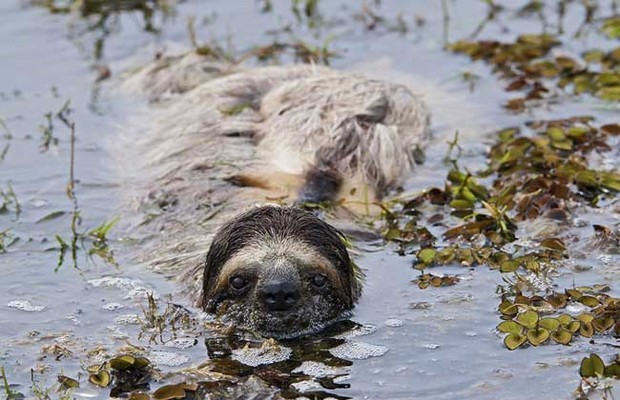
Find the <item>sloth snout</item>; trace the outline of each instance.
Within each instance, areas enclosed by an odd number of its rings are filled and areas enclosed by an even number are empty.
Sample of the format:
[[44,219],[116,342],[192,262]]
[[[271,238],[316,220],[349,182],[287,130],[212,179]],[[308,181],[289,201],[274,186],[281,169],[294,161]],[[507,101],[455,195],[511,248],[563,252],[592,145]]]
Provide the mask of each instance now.
[[297,304],[301,297],[300,291],[298,287],[295,283],[288,280],[272,280],[265,283],[260,290],[260,299],[265,308],[270,311],[286,311],[292,309]]

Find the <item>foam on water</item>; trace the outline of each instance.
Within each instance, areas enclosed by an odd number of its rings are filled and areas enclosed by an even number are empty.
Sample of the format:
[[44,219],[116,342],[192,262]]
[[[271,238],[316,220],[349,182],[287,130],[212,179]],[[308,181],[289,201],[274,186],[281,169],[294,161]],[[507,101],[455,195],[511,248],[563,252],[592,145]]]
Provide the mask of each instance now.
[[197,339],[192,337],[183,337],[181,338],[177,338],[167,342],[165,344],[166,347],[171,347],[179,349],[186,349],[190,348],[194,346],[198,343]]
[[10,301],[7,305],[7,307],[16,309],[21,311],[32,312],[38,312],[42,311],[46,308],[45,306],[41,306],[33,305],[29,300],[25,300],[21,299],[22,300],[14,300]]
[[261,365],[271,364],[287,360],[292,355],[292,349],[278,344],[274,339],[270,339],[265,341],[260,348],[254,348],[247,346],[241,349],[235,349],[232,353],[231,358],[246,365],[254,367]]
[[389,347],[361,342],[347,342],[328,351],[336,357],[344,359],[355,360],[359,360],[376,357],[379,357],[387,353]]
[[301,373],[312,376],[318,378],[324,377],[344,374],[348,372],[348,370],[344,368],[340,368],[329,366],[323,363],[314,361],[304,361],[300,366],[291,371],[293,373]]
[[180,366],[189,362],[191,360],[188,356],[171,352],[159,351],[154,351],[150,353],[149,358],[155,365],[173,367]]

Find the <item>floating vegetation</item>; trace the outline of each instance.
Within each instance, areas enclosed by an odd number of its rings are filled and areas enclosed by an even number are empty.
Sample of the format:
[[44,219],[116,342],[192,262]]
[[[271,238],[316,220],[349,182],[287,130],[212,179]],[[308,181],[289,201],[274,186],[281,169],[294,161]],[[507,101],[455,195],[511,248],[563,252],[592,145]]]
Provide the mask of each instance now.
[[99,387],[104,388],[111,386],[110,397],[116,397],[137,390],[149,390],[149,383],[153,370],[150,362],[147,358],[130,354],[123,354],[109,360],[101,365],[91,365],[86,369],[90,374],[88,379],[90,383]]
[[[559,344],[567,345],[577,336],[589,338],[596,334],[603,334],[611,330],[616,337],[620,337],[620,300],[605,293],[610,287],[603,285],[595,285],[591,287],[583,287],[568,289],[563,293],[554,292],[545,296],[536,295],[529,297],[518,292],[512,295],[503,295],[498,309],[503,320],[497,327],[498,331],[507,334],[504,339],[505,346],[511,351],[527,343],[535,347],[551,340]],[[568,307],[575,309],[587,309],[574,317],[564,311]]]
[[[579,369],[579,373],[582,379],[576,393],[579,399],[590,399],[589,395],[593,389],[597,389],[602,382],[607,378],[620,378],[620,354],[615,356],[613,360],[607,365],[600,356],[596,354],[592,354],[582,359]],[[613,386],[606,381],[602,387],[602,393],[601,395],[603,399],[614,399],[612,390]]]
[[[266,63],[280,63],[280,57],[286,54],[291,55],[295,62],[329,65],[332,58],[336,57],[340,54],[328,48],[331,41],[329,38],[324,41],[322,45],[312,45],[302,40],[292,40],[288,42],[282,42],[276,41],[269,45],[259,46],[250,51],[250,55],[253,55],[258,61]],[[242,56],[243,59],[248,56]]]
[[605,19],[601,25],[601,29],[604,34],[611,39],[620,39],[620,16],[614,16]]
[[[452,216],[465,222],[444,231],[442,238],[449,241],[462,238],[475,243],[481,234],[486,239],[482,247],[498,247],[515,240],[515,232],[520,221],[542,217],[563,221],[570,215],[569,200],[596,205],[605,195],[614,196],[620,191],[620,173],[589,169],[589,155],[594,152],[601,153],[610,151],[618,143],[620,126],[615,124],[595,126],[591,117],[576,117],[562,120],[527,122],[524,126],[501,130],[497,134],[497,140],[488,153],[488,167],[476,174],[461,170],[456,163],[447,175],[445,189],[431,188],[415,198],[397,202],[391,210],[383,204],[384,234],[386,240],[398,243],[400,253],[405,254],[408,248],[418,245],[423,248],[430,247],[439,240],[426,227],[418,226],[417,222],[421,217],[418,209],[424,204],[447,207],[452,211]],[[472,265],[473,261],[487,261],[491,255],[487,249],[482,253],[474,247],[466,252],[446,249],[442,252],[422,250],[417,257],[422,266],[451,262],[456,259],[466,265]],[[543,247],[556,251],[563,251],[562,241],[549,239],[542,243]],[[447,219],[439,213],[428,217],[429,223],[439,223]],[[491,180],[491,184],[488,188],[478,182],[482,179]]]
[[19,237],[15,236],[11,234],[10,229],[6,229],[2,231],[0,231],[0,254],[6,253],[9,247],[10,247],[19,241]]
[[109,221],[103,223],[98,227],[88,232],[86,236],[92,239],[92,245],[88,251],[88,255],[96,255],[108,263],[112,265],[118,266],[114,258],[112,249],[108,245],[107,237],[108,233],[116,224],[119,220],[119,217],[115,217]]
[[572,92],[577,95],[587,93],[608,101],[620,101],[620,47],[606,52],[597,50],[584,53],[581,59],[575,59],[568,56],[550,56],[550,50],[562,44],[555,36],[548,34],[539,35],[520,35],[514,43],[504,43],[492,40],[473,41],[461,40],[447,46],[453,52],[466,54],[473,60],[483,60],[493,66],[493,71],[508,82],[505,90],[525,92],[524,96],[509,100],[504,106],[514,112],[522,112],[528,107],[551,99],[554,95],[552,88],[554,83],[557,88],[566,89],[572,88]]
[[[141,307],[143,315],[140,319],[141,331],[139,338],[146,337],[150,343],[164,343],[169,342],[177,338],[177,331],[184,330],[188,332],[194,332],[197,328],[196,322],[185,308],[174,304],[169,301],[166,302],[166,307],[161,311],[157,301],[152,293],[147,293],[147,307]],[[169,333],[170,337],[164,337],[165,333]]]
[[456,284],[460,279],[456,276],[449,276],[451,275],[440,276],[427,273],[428,274],[423,274],[412,282],[417,284],[420,289],[425,289],[430,286],[434,287],[451,286]]
[[5,190],[0,189],[0,215],[6,214],[13,210],[14,216],[15,214],[15,219],[19,219],[21,211],[21,207],[20,203],[11,183],[9,182]]
[[[71,213],[71,235],[70,239],[66,239],[57,233],[54,237],[59,247],[52,248],[47,250],[59,251],[56,271],[64,264],[66,253],[70,251],[74,269],[78,267],[77,262],[77,255],[78,251],[83,250],[90,256],[96,255],[105,262],[111,265],[118,266],[118,264],[114,258],[114,254],[108,242],[108,233],[115,226],[119,219],[117,216],[109,221],[104,222],[99,226],[89,231],[82,232],[77,229],[82,221],[79,210]],[[68,212],[60,211],[55,211],[38,220],[37,223],[40,223],[53,220],[64,216]]]
[[[620,180],[615,166],[620,138],[620,126],[613,119],[602,125],[590,116],[526,122],[513,119],[515,126],[497,132],[490,140],[486,167],[470,171],[458,158],[471,156],[471,149],[459,146],[457,134],[445,159],[446,184],[382,204],[381,230],[388,244],[407,257],[420,275],[411,282],[421,289],[432,287],[445,293],[472,289],[473,283],[463,284],[457,265],[473,274],[478,266],[490,269],[501,284],[486,310],[502,318],[496,327],[507,349],[526,349],[535,355],[535,346],[551,346],[577,363],[583,355],[559,346],[620,337],[618,302],[605,285],[561,289],[551,281],[568,264],[567,259],[585,248],[616,261],[620,246],[620,224],[610,219],[603,226],[580,220],[583,215],[616,208]],[[142,314],[117,337],[142,343],[117,349],[114,357],[96,358],[87,375],[74,371],[53,373],[53,386],[43,389],[33,379],[30,391],[36,398],[69,398],[78,387],[89,395],[139,399],[244,398],[249,392],[267,398],[345,398],[350,364],[370,355],[384,354],[387,347],[353,342],[331,333],[289,342],[259,341],[248,332],[239,332],[196,317],[170,299],[163,303],[149,292]],[[512,26],[501,18],[511,11],[508,2],[487,1],[487,15],[468,40],[454,43],[449,49],[488,63],[518,97],[505,104],[508,110],[518,112],[559,100],[566,92],[617,102],[619,50],[598,41],[597,48],[578,54],[559,52],[573,47],[564,36],[524,35],[513,42],[476,40],[485,27],[495,23],[500,31],[512,34]],[[404,50],[415,51],[414,42],[430,43],[421,31],[410,32],[409,13],[384,14],[379,1],[370,2],[357,9],[345,8],[346,18],[328,16],[319,0],[294,0],[287,4],[296,19],[256,42],[243,43],[245,52],[235,52],[230,42],[198,41],[194,18],[187,25],[193,51],[203,57],[227,63],[272,64],[293,61],[326,65],[347,52],[347,40],[362,35],[373,45],[371,34],[414,33],[401,42]],[[110,67],[100,63],[108,39],[122,31],[125,15],[150,35],[160,33],[166,16],[174,14],[174,0],[29,0],[30,4],[48,8],[53,13],[72,13],[70,38],[86,49],[98,82],[113,76]],[[82,227],[82,211],[77,208],[73,162],[67,192],[75,208],[37,214],[35,229],[45,231],[70,218],[71,232],[45,238],[57,250],[59,267],[83,251],[115,266],[110,237],[118,218]],[[543,32],[561,31],[564,8],[581,7],[594,33],[618,39],[618,17],[594,16],[594,10],[603,8],[599,1],[561,1],[555,4],[532,0],[515,11],[515,17],[540,19]],[[583,359],[579,372],[587,389],[605,379],[618,377],[618,359],[593,354]],[[47,114],[40,130],[43,150],[67,143],[57,129],[56,117],[70,127],[68,103],[61,111]],[[177,193],[160,190],[150,197],[149,218],[183,205]],[[3,219],[19,215],[19,202],[6,191],[0,198]],[[59,344],[52,344],[42,354],[50,360],[80,356]],[[459,78],[473,91],[485,74],[466,66]],[[20,239],[12,234],[17,229],[0,231],[0,254]],[[222,209],[221,203],[205,202],[196,206],[206,209],[203,223]],[[253,105],[241,104],[218,111],[227,116],[238,115]],[[438,21],[430,11],[427,16],[414,16],[413,23],[420,26]],[[2,370],[6,397],[23,398],[7,380]],[[448,5],[458,7],[455,2],[442,1],[447,42]],[[258,5],[266,13],[281,5],[264,0]],[[162,346],[188,350],[181,355],[161,350]],[[129,42],[123,44],[121,58],[135,46]],[[0,162],[9,150],[8,143],[0,147]],[[533,233],[526,231],[536,223],[546,227]],[[145,294],[148,289],[132,286],[132,293]],[[548,16],[550,9],[558,10],[558,22]],[[16,186],[30,205],[29,191]],[[355,332],[352,321],[344,321],[345,329]],[[0,129],[10,138],[10,133],[0,118]],[[184,358],[167,363],[170,354]],[[430,303],[418,302],[415,307],[428,308]],[[328,28],[347,23],[346,30]],[[391,45],[382,40],[388,56]],[[171,368],[161,375],[157,368]],[[447,275],[440,268],[452,267]],[[177,38],[179,31],[165,37]]]
[[53,113],[49,112],[44,115],[46,122],[44,125],[39,125],[39,131],[42,137],[41,142],[40,148],[42,152],[48,151],[51,146],[56,146],[59,141],[53,134],[54,128],[52,120],[52,114]]
[[59,141],[58,137],[55,136],[53,118],[56,117],[65,124],[69,126],[68,118],[72,111],[70,107],[70,100],[67,100],[63,105],[56,113],[48,112],[44,114],[45,123],[38,126],[38,129],[42,137],[40,148],[41,152],[46,152],[52,147],[58,146]]
[[[383,208],[385,240],[398,244],[399,254],[414,254],[413,267],[423,272],[414,282],[421,288],[447,286],[459,282],[455,276],[439,276],[424,271],[438,266],[458,264],[467,267],[485,265],[506,275],[499,311],[504,321],[497,326],[498,331],[505,333],[504,344],[511,351],[527,344],[537,346],[550,342],[568,345],[576,336],[587,337],[612,331],[620,336],[620,300],[604,293],[609,287],[601,286],[567,289],[565,293],[525,296],[524,291],[539,292],[539,288],[522,274],[535,276],[541,282],[545,282],[550,274],[569,254],[566,243],[559,237],[542,237],[538,239],[538,250],[530,251],[506,246],[518,239],[516,233],[520,224],[540,217],[561,222],[568,220],[571,214],[570,204],[587,204],[595,206],[606,196],[614,197],[620,190],[620,176],[617,172],[597,170],[588,167],[591,154],[608,152],[618,146],[620,126],[613,124],[597,126],[590,117],[576,117],[561,120],[533,121],[497,132],[495,144],[489,150],[487,167],[476,174],[460,169],[456,160],[446,178],[444,189],[433,188],[416,197],[404,199]],[[606,227],[596,226],[594,239],[601,246],[618,244],[617,233]],[[573,304],[588,309],[574,317],[562,311]],[[428,228],[429,224],[447,227],[441,236],[434,236]],[[451,210],[451,215],[434,214],[427,216],[421,210]],[[459,147],[456,140],[450,144],[452,150]],[[482,181],[491,182],[487,187]]]
[[386,32],[397,32],[405,35],[409,30],[409,27],[404,18],[402,13],[399,13],[393,21],[391,21],[387,18],[379,14],[378,11],[368,4],[364,3],[359,11],[353,15],[354,20],[362,24],[365,30],[370,31],[375,31],[381,27]]

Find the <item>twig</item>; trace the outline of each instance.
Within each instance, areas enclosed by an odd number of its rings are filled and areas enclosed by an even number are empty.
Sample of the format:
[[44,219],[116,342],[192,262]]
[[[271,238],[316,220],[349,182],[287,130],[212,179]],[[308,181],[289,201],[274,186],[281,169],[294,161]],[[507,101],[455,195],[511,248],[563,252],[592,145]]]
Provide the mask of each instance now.
[[450,18],[448,10],[447,0],[442,0],[441,3],[443,18],[443,38],[444,46],[448,44],[449,42],[448,35],[449,37],[449,24]]
[[66,188],[67,195],[75,204],[77,209],[77,202],[74,191],[75,187],[74,171],[75,157],[75,122],[70,122],[69,126],[71,134],[70,135],[70,162],[69,181],[67,185],[67,190]]

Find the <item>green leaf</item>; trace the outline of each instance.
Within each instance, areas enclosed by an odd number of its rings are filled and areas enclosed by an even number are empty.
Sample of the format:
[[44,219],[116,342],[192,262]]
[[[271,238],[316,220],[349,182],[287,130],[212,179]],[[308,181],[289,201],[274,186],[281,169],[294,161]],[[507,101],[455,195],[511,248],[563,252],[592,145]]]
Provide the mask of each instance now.
[[108,386],[110,383],[111,378],[109,373],[107,371],[103,370],[101,371],[100,371],[96,374],[91,374],[89,377],[89,381],[97,386],[104,388]]
[[551,338],[556,342],[560,344],[566,345],[570,343],[572,339],[573,335],[571,332],[563,328],[561,328],[551,333]]
[[559,320],[555,318],[544,318],[540,320],[539,325],[539,326],[549,330],[549,331],[553,331],[560,327],[561,324]]
[[72,378],[63,375],[59,375],[58,377],[58,381],[60,384],[61,388],[66,390],[69,389],[74,389],[79,387],[79,382],[76,380]]
[[164,400],[181,399],[185,398],[185,390],[179,385],[167,385],[159,388],[153,393],[153,397],[157,400]]
[[513,321],[504,321],[498,325],[497,328],[500,332],[506,333],[521,334],[523,330],[523,327]]
[[581,328],[581,322],[577,321],[573,321],[566,325],[567,330],[568,330],[573,333],[574,333],[578,332]]
[[620,364],[616,363],[610,365],[605,367],[604,375],[607,377],[611,377],[620,378]]
[[558,315],[557,320],[563,325],[567,325],[575,320],[568,314],[563,314],[559,316]]
[[130,355],[124,355],[114,358],[109,361],[111,369],[120,370],[118,371],[126,370],[132,368],[133,365],[135,361],[134,357]]
[[39,223],[45,222],[59,218],[66,214],[66,212],[64,211],[55,211],[51,213],[50,213],[36,221],[37,225]]
[[527,338],[530,344],[537,346],[545,342],[549,338],[550,334],[548,330],[544,328],[535,328],[527,330]]
[[560,239],[556,238],[547,238],[549,239],[545,239],[541,242],[541,246],[550,249],[560,251],[562,252],[566,250],[566,246],[564,244]]
[[511,333],[504,338],[504,343],[506,347],[510,350],[514,350],[519,347],[524,343],[526,342],[527,338],[524,334],[519,334]]
[[517,316],[517,322],[526,328],[530,329],[535,327],[539,319],[538,313],[534,311],[527,311]]
[[102,223],[100,226],[90,231],[88,234],[91,237],[100,240],[105,240],[108,233],[116,224],[120,218],[115,216],[114,218],[107,222]]
[[615,320],[610,317],[606,317],[608,318],[597,318],[592,321],[592,325],[596,332],[601,333],[606,331],[611,328],[615,324]]
[[580,370],[580,375],[583,377],[603,377],[605,370],[605,365],[603,361],[599,356],[595,354],[591,354],[590,357],[583,358],[581,363]]
[[591,308],[597,307],[600,303],[600,302],[596,297],[584,295],[579,300],[581,303]]
[[506,260],[500,264],[500,272],[505,273],[509,273],[514,272],[518,269],[521,264],[522,263],[518,260]]
[[582,322],[580,327],[579,329],[579,333],[581,336],[588,337],[588,338],[593,336],[594,332],[594,329],[591,323],[584,323]]
[[426,248],[421,250],[420,250],[417,255],[418,259],[423,263],[427,265],[431,264],[433,261],[437,252],[434,249],[430,248]]

